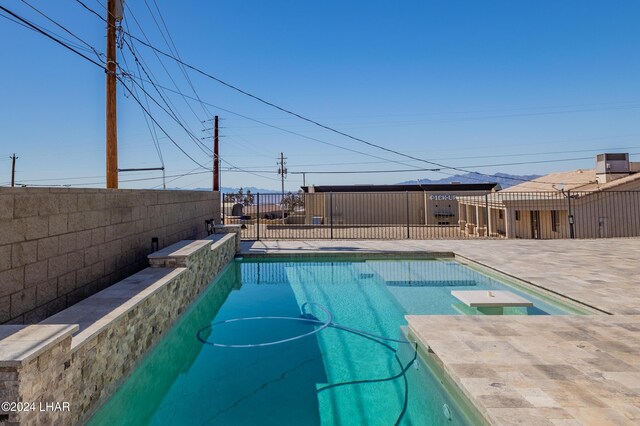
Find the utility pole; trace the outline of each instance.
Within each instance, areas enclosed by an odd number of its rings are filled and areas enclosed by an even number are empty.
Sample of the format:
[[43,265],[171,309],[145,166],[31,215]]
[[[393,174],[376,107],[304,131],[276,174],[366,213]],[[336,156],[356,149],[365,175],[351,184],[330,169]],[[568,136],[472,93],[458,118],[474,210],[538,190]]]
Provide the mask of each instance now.
[[282,222],[284,225],[285,219],[285,209],[284,200],[285,194],[284,183],[285,177],[286,179],[287,170],[285,166],[285,158],[283,153],[281,151],[278,173],[281,177],[281,181],[282,201]]
[[11,183],[11,187],[14,187],[15,185],[15,169],[16,159],[18,158],[15,153],[10,157],[12,160],[12,168]]
[[213,138],[213,164],[212,191],[220,191],[221,186],[220,169],[219,142],[219,116],[215,115],[213,119],[208,119],[201,122],[204,124],[213,121],[213,127],[207,128],[202,129],[202,132],[207,132],[213,130],[213,136],[205,136],[200,139],[205,140]]
[[106,174],[107,188],[118,189],[118,166],[117,143],[117,124],[116,101],[116,73],[117,69],[116,54],[116,23],[122,19],[123,7],[123,0],[107,0],[107,14],[106,18],[107,24],[106,70]]
[[278,173],[281,177],[281,189],[283,196],[285,191],[284,188],[284,181],[286,177],[287,173],[287,170],[285,166],[285,162],[286,158],[284,156],[282,152],[280,155],[280,159]]
[[213,191],[220,191],[219,160],[219,135],[218,118],[217,114],[214,118],[214,153],[213,176]]

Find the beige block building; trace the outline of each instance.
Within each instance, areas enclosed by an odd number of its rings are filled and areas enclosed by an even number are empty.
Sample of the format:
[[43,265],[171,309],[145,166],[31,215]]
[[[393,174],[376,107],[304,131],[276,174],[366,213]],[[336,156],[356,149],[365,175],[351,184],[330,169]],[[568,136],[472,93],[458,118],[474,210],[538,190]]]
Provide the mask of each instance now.
[[459,218],[458,197],[478,196],[483,197],[499,189],[499,185],[495,183],[454,184],[392,185],[339,185],[302,187],[304,200],[305,224],[327,224],[331,222],[337,225],[457,225]]
[[640,163],[629,162],[628,154],[598,154],[595,169],[553,173],[483,197],[472,196],[459,198],[459,225],[461,230],[471,235],[513,238],[550,239],[559,238],[599,238],[640,236]]

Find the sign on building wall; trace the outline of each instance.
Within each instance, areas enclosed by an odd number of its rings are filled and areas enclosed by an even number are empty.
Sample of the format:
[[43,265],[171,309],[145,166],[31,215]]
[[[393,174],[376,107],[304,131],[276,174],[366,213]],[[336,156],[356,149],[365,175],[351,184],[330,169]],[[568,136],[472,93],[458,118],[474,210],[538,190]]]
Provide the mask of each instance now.
[[430,194],[429,199],[435,201],[456,201],[457,199],[456,195],[450,194],[439,194],[437,195],[431,195]]

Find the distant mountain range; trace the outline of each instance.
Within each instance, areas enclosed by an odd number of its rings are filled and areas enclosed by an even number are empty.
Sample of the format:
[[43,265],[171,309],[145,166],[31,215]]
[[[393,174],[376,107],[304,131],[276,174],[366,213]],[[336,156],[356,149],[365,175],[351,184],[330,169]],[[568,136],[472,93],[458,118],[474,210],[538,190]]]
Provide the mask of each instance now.
[[[504,173],[497,173],[491,176],[487,176],[476,173],[467,173],[446,177],[438,180],[424,179],[420,179],[420,184],[448,184],[453,182],[466,183],[498,183],[503,189],[520,183],[540,177],[540,175],[515,175]],[[278,193],[281,191],[274,189],[269,189],[253,187],[243,187],[242,189],[245,194],[249,191],[254,194],[259,193],[265,194],[270,193]],[[241,187],[221,187],[221,193],[237,193]],[[400,182],[397,184],[414,184],[418,183],[415,179],[410,181]],[[212,188],[194,188],[198,190],[210,191]]]
[[[453,182],[466,183],[498,183],[504,189],[518,184],[522,182],[534,179],[540,177],[540,175],[513,175],[505,173],[497,173],[491,176],[487,176],[476,173],[468,173],[464,174],[460,174],[436,180],[426,179],[420,179],[420,184],[448,184]],[[398,184],[415,184],[419,182],[416,180],[409,181],[401,182]]]
[[[271,189],[267,189],[254,187],[243,187],[242,189],[245,194],[249,191],[254,194],[259,193],[280,193],[280,190]],[[221,190],[222,193],[236,193],[238,192],[240,188],[238,187],[222,187]]]
[[[247,193],[249,191],[254,194],[259,193],[280,193],[280,190],[259,188],[253,187],[242,187],[243,193]],[[222,187],[221,190],[222,193],[238,193],[240,187]],[[202,191],[211,191],[211,187],[207,188],[201,187],[196,188],[188,188],[189,190]],[[169,190],[180,190],[185,188],[166,188]]]

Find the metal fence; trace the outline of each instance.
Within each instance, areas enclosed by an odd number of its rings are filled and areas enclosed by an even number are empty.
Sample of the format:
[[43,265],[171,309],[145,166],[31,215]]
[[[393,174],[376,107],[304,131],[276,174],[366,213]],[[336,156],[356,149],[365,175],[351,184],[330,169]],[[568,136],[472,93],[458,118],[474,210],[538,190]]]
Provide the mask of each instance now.
[[563,191],[553,192],[477,192],[473,193],[416,191],[412,192],[363,192],[275,194],[224,194],[222,210],[224,224],[242,224],[242,238],[246,240],[326,239],[443,239],[514,238],[535,239],[600,238],[640,236],[640,191],[608,191],[586,192]]

